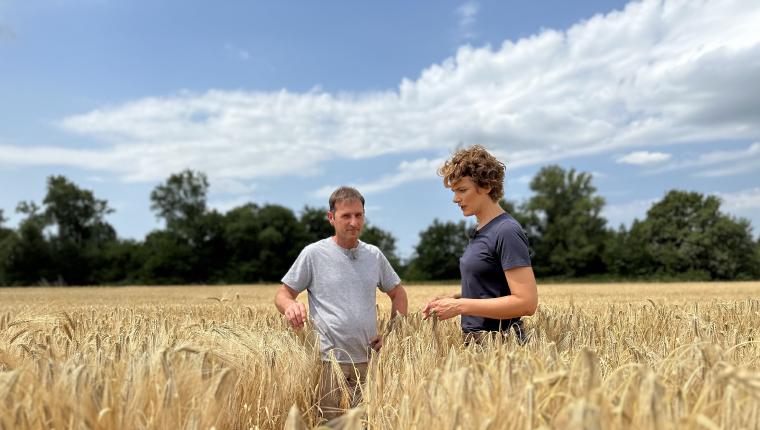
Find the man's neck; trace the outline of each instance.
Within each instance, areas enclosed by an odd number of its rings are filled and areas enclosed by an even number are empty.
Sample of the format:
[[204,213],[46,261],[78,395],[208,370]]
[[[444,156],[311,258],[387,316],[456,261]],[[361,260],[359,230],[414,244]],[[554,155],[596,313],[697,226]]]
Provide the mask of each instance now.
[[336,235],[332,237],[333,241],[339,246],[345,249],[350,249],[355,248],[358,244],[358,239],[342,239],[338,236]]

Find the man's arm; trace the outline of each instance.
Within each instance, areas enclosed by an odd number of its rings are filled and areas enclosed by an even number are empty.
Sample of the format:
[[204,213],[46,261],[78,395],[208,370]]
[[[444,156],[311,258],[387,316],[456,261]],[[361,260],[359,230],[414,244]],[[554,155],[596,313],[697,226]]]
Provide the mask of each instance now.
[[391,300],[392,307],[391,308],[391,318],[395,318],[397,314],[401,313],[399,314],[406,316],[408,312],[408,301],[406,292],[404,288],[400,283],[392,289],[386,293]]
[[284,314],[291,326],[297,329],[303,327],[303,326],[307,319],[307,312],[304,304],[297,301],[295,301],[300,292],[294,290],[284,283],[278,289],[275,296],[275,305],[280,313]]
[[[401,284],[398,284],[386,293],[391,300],[391,324],[395,317],[399,314],[406,316],[408,312],[408,303],[406,291]],[[379,351],[383,344],[383,336],[379,334],[370,340],[370,347],[377,351]],[[389,323],[389,330],[391,326]]]
[[538,299],[536,281],[531,267],[527,266],[506,270],[505,275],[509,284],[511,295],[497,298],[481,299],[446,298],[434,301],[427,306],[428,313],[434,312],[439,319],[447,319],[459,315],[466,315],[497,319],[506,319],[533,315],[537,308]]

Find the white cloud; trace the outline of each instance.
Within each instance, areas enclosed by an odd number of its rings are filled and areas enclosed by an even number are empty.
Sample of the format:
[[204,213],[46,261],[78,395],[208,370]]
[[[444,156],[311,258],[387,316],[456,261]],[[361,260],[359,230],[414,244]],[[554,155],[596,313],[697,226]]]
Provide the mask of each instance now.
[[671,163],[661,168],[650,171],[649,173],[658,173],[686,169],[698,170],[696,176],[710,177],[729,176],[760,169],[760,142],[755,142],[745,149],[735,150],[723,150],[713,151],[701,154],[695,157],[684,159]]
[[[622,223],[629,229],[634,219],[642,220],[646,218],[646,213],[652,205],[662,200],[660,199],[643,199],[622,203],[605,205],[602,211],[602,215],[608,222],[609,227],[616,228]],[[721,199],[721,211],[738,216],[752,217],[760,208],[760,187],[756,187],[734,192],[717,192],[709,193]]]
[[760,187],[753,188],[730,193],[712,193],[722,199],[722,203],[721,208],[729,212],[745,212],[749,210],[760,210]]
[[[757,141],[760,137],[760,86],[751,84],[760,74],[760,33],[756,30],[760,17],[760,3],[751,0],[675,1],[646,0],[629,4],[624,10],[592,17],[564,31],[546,30],[525,39],[504,42],[500,47],[461,47],[454,56],[423,70],[417,79],[403,79],[396,90],[363,93],[289,92],[206,91],[140,99],[65,118],[59,123],[63,129],[99,140],[102,148],[72,149],[49,147],[25,148],[0,145],[0,162],[21,165],[65,165],[112,172],[129,181],[163,180],[167,173],[190,167],[207,172],[212,179],[225,178],[243,181],[259,177],[317,174],[328,160],[370,158],[388,154],[427,153],[441,156],[459,143],[484,143],[512,167],[542,164],[575,156],[640,150],[662,145],[728,141]],[[418,178],[418,174],[399,179],[398,173],[364,185],[379,191]]]
[[653,204],[660,200],[658,199],[640,199],[623,203],[605,205],[601,214],[608,222],[609,227],[616,228],[622,223],[629,228],[634,219],[642,220],[646,217],[646,213]]
[[[362,194],[367,195],[383,191],[394,188],[399,185],[408,182],[418,180],[429,179],[437,177],[437,170],[443,163],[444,159],[423,159],[425,158],[412,161],[402,161],[399,165],[394,173],[384,176],[377,180],[365,183],[349,184],[359,190]],[[313,197],[327,198],[339,185],[326,185],[316,190],[311,193]]]
[[458,27],[460,37],[464,39],[471,39],[475,37],[473,26],[474,27],[479,9],[479,5],[477,1],[470,0],[456,8],[456,14],[459,20]]
[[517,182],[521,184],[528,184],[531,182],[532,178],[532,176],[528,175],[523,175],[517,178]]
[[225,213],[232,209],[242,206],[249,203],[253,202],[252,197],[248,196],[242,196],[231,199],[221,200],[210,200],[208,204],[209,207],[216,210],[221,213]]
[[617,158],[616,162],[620,164],[644,165],[661,163],[671,158],[671,154],[659,152],[640,151],[636,151]]
[[220,194],[232,195],[249,194],[256,189],[256,184],[248,184],[234,179],[226,178],[220,178],[210,183],[210,189],[211,193]]

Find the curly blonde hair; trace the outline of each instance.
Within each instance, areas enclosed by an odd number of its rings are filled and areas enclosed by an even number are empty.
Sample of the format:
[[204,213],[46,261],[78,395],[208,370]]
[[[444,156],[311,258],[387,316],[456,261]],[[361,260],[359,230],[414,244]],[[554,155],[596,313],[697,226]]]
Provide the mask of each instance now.
[[505,164],[494,157],[482,145],[473,145],[469,147],[458,149],[437,171],[438,175],[443,177],[444,186],[448,188],[465,177],[470,177],[479,188],[491,188],[489,195],[494,202],[498,201],[504,196],[504,186]]

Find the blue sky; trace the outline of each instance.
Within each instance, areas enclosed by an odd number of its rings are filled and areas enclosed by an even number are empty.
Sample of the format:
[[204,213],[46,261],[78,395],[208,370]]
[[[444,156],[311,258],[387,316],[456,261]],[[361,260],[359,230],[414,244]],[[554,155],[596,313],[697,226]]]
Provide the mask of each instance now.
[[210,204],[222,212],[248,201],[283,204],[297,211],[305,205],[324,206],[330,189],[341,184],[357,185],[367,198],[368,220],[396,235],[401,255],[409,256],[420,232],[435,219],[457,220],[462,218],[434,170],[458,144],[482,143],[507,163],[507,197],[518,202],[530,197],[528,181],[543,165],[553,164],[593,173],[600,194],[606,198],[605,216],[613,226],[643,217],[648,207],[673,187],[721,196],[724,210],[760,226],[760,84],[760,5],[755,1],[617,1],[319,2],[241,2],[64,0],[27,2],[0,0],[0,207],[13,225],[20,219],[13,211],[20,200],[42,201],[47,176],[60,173],[109,202],[117,210],[108,218],[122,237],[140,238],[160,225],[149,209],[149,191],[172,173],[188,167],[206,172],[211,180]]

